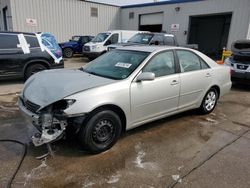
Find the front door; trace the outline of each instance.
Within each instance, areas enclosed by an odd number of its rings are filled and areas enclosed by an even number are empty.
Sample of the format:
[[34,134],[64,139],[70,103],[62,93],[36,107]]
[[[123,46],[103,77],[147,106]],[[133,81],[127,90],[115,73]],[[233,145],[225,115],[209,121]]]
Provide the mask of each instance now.
[[134,126],[143,122],[174,111],[177,110],[178,106],[179,95],[180,85],[179,74],[176,74],[175,62],[173,52],[171,51],[166,51],[157,54],[152,58],[142,70],[142,72],[153,72],[155,75],[155,79],[151,81],[145,81],[139,82],[133,81],[131,85],[131,113],[132,119]]

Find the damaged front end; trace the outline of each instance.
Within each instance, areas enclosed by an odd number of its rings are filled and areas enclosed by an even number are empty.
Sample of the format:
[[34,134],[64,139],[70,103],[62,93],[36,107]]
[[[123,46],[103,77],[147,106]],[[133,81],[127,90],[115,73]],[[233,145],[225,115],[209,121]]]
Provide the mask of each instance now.
[[61,100],[50,105],[46,107],[42,108],[39,105],[35,104],[28,100],[26,100],[21,97],[19,99],[19,106],[20,110],[25,116],[39,131],[39,133],[36,133],[33,137],[32,135],[32,140],[35,146],[40,146],[44,144],[48,144],[58,140],[64,137],[66,128],[68,124],[68,120],[69,118],[64,112],[64,110],[68,108],[75,103],[75,100]]

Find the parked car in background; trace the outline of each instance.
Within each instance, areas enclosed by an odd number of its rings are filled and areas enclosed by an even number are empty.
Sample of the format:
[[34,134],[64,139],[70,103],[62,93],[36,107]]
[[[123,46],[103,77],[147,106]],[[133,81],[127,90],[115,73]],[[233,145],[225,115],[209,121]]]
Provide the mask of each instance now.
[[94,37],[92,36],[74,36],[67,42],[59,43],[60,47],[61,47],[63,52],[63,56],[67,58],[71,58],[74,54],[80,54],[82,53],[82,49],[85,44],[91,41]]
[[238,40],[232,44],[232,49],[231,47],[232,53],[233,53],[231,57],[225,59],[224,64],[231,67],[232,73],[231,77],[233,82],[239,83],[243,83],[250,84],[250,40]]
[[120,42],[125,42],[130,38],[137,33],[141,32],[139,31],[120,30],[113,30],[111,31],[103,32],[98,34],[92,41],[84,45],[82,53],[85,56],[91,60],[92,60],[103,54],[107,52],[107,46],[113,44],[122,43]]
[[142,33],[137,33],[126,42],[125,43],[121,43],[110,45],[108,47],[108,51],[120,47],[128,46],[149,45],[161,45],[174,46],[178,46],[177,40],[175,36],[172,34],[160,33],[156,33],[144,32]]
[[46,33],[33,33],[11,32],[0,32],[0,79],[21,78],[27,79],[32,75],[40,71],[48,69],[62,68],[64,67],[64,63],[62,59],[62,52],[53,35]]
[[63,137],[65,130],[70,128],[75,130],[81,144],[89,151],[93,153],[97,153],[105,151],[113,146],[123,131],[128,130],[149,122],[168,116],[192,109],[198,109],[202,114],[207,114],[213,111],[219,98],[229,91],[231,87],[230,72],[230,68],[225,66],[221,66],[205,55],[195,50],[185,48],[173,47],[145,46],[136,46],[132,47],[125,47],[111,51],[105,54],[81,68],[77,70],[68,70],[46,71],[36,75],[29,79],[25,84],[19,100],[19,107],[31,123],[37,127],[40,133],[35,135],[32,139],[34,144],[37,146],[55,141]]

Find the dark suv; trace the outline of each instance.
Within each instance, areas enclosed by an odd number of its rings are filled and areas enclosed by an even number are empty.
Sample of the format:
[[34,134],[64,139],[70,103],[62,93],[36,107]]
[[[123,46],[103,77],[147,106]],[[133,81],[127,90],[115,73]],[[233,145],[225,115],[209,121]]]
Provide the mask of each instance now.
[[46,33],[32,33],[10,32],[0,32],[0,79],[21,78],[27,79],[33,74],[40,71],[48,69],[62,68],[64,67],[64,63],[62,59],[62,52],[53,35]]

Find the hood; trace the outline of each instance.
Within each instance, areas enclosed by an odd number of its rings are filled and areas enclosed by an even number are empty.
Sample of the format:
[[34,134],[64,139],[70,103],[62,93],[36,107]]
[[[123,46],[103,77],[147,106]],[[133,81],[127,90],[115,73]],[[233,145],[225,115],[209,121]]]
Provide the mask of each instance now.
[[28,100],[42,107],[45,107],[53,103],[78,92],[97,87],[110,84],[118,81],[109,79],[97,76],[84,72],[80,70],[50,70],[48,71],[44,71],[36,74],[29,78],[25,84],[23,89],[22,96],[25,100]]
[[102,45],[104,43],[102,42],[89,42],[84,45],[86,46],[91,46],[98,45]]
[[128,42],[126,43],[119,43],[111,45],[107,46],[109,47],[114,48],[124,47],[131,46],[139,46],[143,45],[143,44]]

